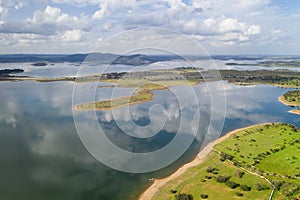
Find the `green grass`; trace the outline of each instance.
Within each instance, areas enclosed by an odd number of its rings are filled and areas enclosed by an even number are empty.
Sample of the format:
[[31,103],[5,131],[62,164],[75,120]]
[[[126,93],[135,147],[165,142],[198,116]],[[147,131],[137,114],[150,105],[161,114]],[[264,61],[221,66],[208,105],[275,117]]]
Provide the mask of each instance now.
[[[256,172],[266,177],[271,180],[275,180],[288,183],[295,183],[299,185],[299,190],[293,194],[299,197],[300,187],[300,179],[295,176],[300,174],[300,130],[290,125],[285,125],[275,124],[271,126],[269,125],[254,128],[240,132],[220,144],[216,145],[216,149],[224,153],[234,156],[233,162],[252,171]],[[277,195],[287,198],[284,194],[286,191],[280,190]]]
[[97,102],[85,103],[77,105],[76,104],[76,109],[80,111],[93,110],[107,110],[125,107],[127,106],[145,102],[152,100],[153,95],[149,90],[143,89],[135,93],[134,95],[111,99],[112,100],[105,100]]
[[[206,161],[199,166],[188,169],[183,175],[169,182],[160,189],[155,195],[153,199],[162,199],[175,200],[175,194],[171,194],[169,190],[175,190],[179,193],[185,193],[193,195],[194,199],[201,199],[199,194],[207,194],[209,199],[219,200],[220,199],[260,199],[258,200],[268,199],[275,182],[282,184],[276,189],[273,198],[277,200],[290,199],[300,199],[300,179],[296,177],[300,172],[300,133],[299,129],[291,125],[285,124],[269,124],[267,125],[261,125],[238,132],[231,136],[226,140],[218,144],[214,147],[215,151],[211,152]],[[231,176],[231,181],[252,187],[252,191],[242,191],[240,187],[231,190],[226,184],[217,182],[214,178],[210,179],[205,178],[206,175],[215,176],[224,175]],[[269,189],[258,191],[255,187],[255,183],[259,183],[269,187]],[[209,166],[213,167],[218,169],[218,174],[211,174],[206,171]],[[235,175],[238,170],[246,172],[242,179]],[[222,157],[220,153],[233,156],[232,158],[221,161]],[[272,184],[258,176],[259,174],[267,178],[274,183]],[[237,192],[243,193],[242,197],[237,196]]]
[[[174,200],[175,194],[171,194],[170,190],[175,190],[179,193],[185,193],[192,194],[195,200],[201,199],[200,196],[202,194],[207,194],[209,199],[217,200],[236,199],[247,199],[260,200],[267,199],[271,193],[271,189],[260,191],[254,190],[254,184],[257,183],[268,185],[268,183],[263,179],[251,174],[246,172],[243,178],[238,178],[235,174],[239,169],[230,163],[228,162],[220,162],[220,156],[215,152],[211,152],[205,162],[199,166],[191,168],[185,173],[181,176],[163,186],[155,195],[152,199],[159,200]],[[224,175],[231,176],[230,181],[233,181],[242,185],[247,185],[253,188],[250,192],[243,191],[239,188],[233,189],[229,188],[226,184],[222,183],[218,183],[214,178],[210,179],[205,178],[206,175],[213,176]],[[219,173],[216,175],[207,172],[206,169],[211,166],[217,168]],[[239,192],[244,195],[242,198],[237,196],[235,192]]]

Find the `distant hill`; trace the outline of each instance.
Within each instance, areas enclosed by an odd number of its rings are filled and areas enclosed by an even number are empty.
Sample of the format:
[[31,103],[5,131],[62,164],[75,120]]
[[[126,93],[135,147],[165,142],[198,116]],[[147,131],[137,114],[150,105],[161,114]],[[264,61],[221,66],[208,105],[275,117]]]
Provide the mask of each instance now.
[[145,55],[141,54],[127,55],[121,55],[106,53],[91,53],[89,54],[74,54],[70,55],[60,54],[4,54],[0,55],[0,63],[17,63],[26,62],[41,63],[50,62],[54,63],[59,62],[85,62],[83,61],[97,62],[105,64],[111,64],[134,65],[142,65],[149,64],[160,61],[165,61],[177,59],[183,59],[179,56],[157,55]]
[[[48,63],[67,62],[80,62],[88,61],[106,64],[138,65],[143,65],[161,61],[182,60],[186,58],[191,61],[196,60],[210,60],[210,59],[227,61],[228,60],[234,60],[238,61],[243,60],[256,61],[268,59],[270,63],[271,62],[283,60],[285,61],[290,60],[300,60],[300,56],[283,56],[261,55],[254,56],[252,55],[211,55],[213,56],[197,55],[183,56],[183,57],[175,55],[146,55],[142,54],[124,55],[120,55],[108,53],[91,53],[87,54],[0,54],[0,63],[12,63],[31,62],[37,66],[44,65]],[[230,62],[229,65],[234,65],[234,62]]]

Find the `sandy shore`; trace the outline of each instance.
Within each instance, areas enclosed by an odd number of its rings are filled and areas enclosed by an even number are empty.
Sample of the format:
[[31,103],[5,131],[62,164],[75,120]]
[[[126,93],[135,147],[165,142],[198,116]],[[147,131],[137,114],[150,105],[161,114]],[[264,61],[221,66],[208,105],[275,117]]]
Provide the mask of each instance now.
[[[291,106],[295,106],[295,107],[300,105],[297,103],[291,103],[285,100],[283,96],[279,96],[281,97],[278,97],[278,101],[284,104],[284,105]],[[290,113],[300,115],[300,110],[296,109],[294,110],[287,111]]]
[[206,145],[199,153],[195,158],[194,160],[189,163],[186,164],[179,168],[176,172],[169,176],[165,178],[161,179],[154,179],[154,183],[139,197],[139,200],[151,200],[157,191],[162,187],[168,182],[174,179],[175,179],[183,174],[190,168],[199,165],[205,161],[207,156],[211,151],[215,145],[227,139],[232,135],[237,132],[250,128],[251,128],[262,125],[270,124],[272,123],[261,123],[263,124],[259,124],[237,129],[228,133],[220,138]]
[[284,104],[284,105],[291,106],[300,106],[298,103],[293,103],[289,102],[284,99],[283,95],[279,97],[278,96],[278,101]]
[[300,115],[300,110],[296,109],[298,110],[293,110],[287,111],[290,113]]

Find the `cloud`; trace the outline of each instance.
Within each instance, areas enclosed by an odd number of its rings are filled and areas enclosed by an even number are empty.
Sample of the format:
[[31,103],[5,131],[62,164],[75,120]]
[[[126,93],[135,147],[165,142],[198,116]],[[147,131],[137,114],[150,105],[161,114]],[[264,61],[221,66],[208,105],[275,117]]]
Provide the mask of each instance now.
[[78,29],[75,30],[69,31],[67,31],[65,32],[62,37],[62,40],[68,42],[77,42],[81,40],[82,38],[82,31]]
[[112,14],[112,15],[118,12],[119,14],[123,12],[129,12],[136,7],[136,1],[134,0],[100,0],[98,6],[99,4],[99,10],[94,13],[93,15],[93,19],[101,19],[103,16]]
[[15,8],[13,9],[18,10],[24,6],[27,3],[19,0],[1,0],[0,3],[0,19],[4,17],[8,13],[11,8]]
[[5,22],[0,25],[0,33],[18,33],[22,34],[29,33],[27,34],[47,35],[45,36],[54,35],[58,35],[58,34],[69,30],[73,30],[80,29],[83,31],[89,31],[92,25],[88,21],[86,16],[74,17],[62,12],[61,9],[54,7],[48,6],[43,10],[39,10],[35,11],[32,18],[25,19],[25,20],[9,22]]
[[[10,34],[19,34],[23,37],[31,37],[40,44],[43,39],[50,41],[56,40],[62,43],[72,41],[77,41],[79,45],[85,43],[91,46],[96,43],[97,37],[105,38],[110,37],[114,34],[127,30],[144,27],[158,27],[174,29],[190,36],[212,50],[230,47],[249,47],[256,51],[255,47],[265,45],[275,45],[281,43],[282,45],[297,44],[298,37],[296,28],[299,20],[292,12],[284,13],[269,0],[187,0],[112,0],[51,0],[51,3],[43,9],[35,10],[30,17],[22,19],[22,13],[26,12],[24,8],[27,5],[25,1],[8,0],[0,1],[0,32],[3,37],[11,40],[17,36],[7,36]],[[12,10],[16,11],[9,13],[13,16],[16,14],[17,18],[11,17],[8,19],[4,16]],[[162,43],[168,43],[168,38],[162,35],[161,40]],[[1,45],[10,43],[1,38]],[[43,5],[36,2],[30,2],[34,9],[36,4]],[[284,33],[279,32],[277,30],[284,30]],[[47,36],[48,38],[35,36]],[[236,52],[240,53],[240,48]],[[265,46],[268,51],[270,50]]]

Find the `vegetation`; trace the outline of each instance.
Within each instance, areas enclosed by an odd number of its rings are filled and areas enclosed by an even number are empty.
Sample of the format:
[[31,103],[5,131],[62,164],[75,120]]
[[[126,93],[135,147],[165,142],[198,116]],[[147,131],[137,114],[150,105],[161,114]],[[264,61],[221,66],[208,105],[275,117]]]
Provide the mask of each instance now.
[[99,110],[103,110],[119,108],[152,100],[152,95],[151,91],[155,90],[168,89],[168,87],[188,84],[193,85],[197,84],[202,81],[212,81],[224,79],[237,84],[271,84],[286,87],[300,87],[300,73],[288,71],[269,71],[265,70],[249,71],[224,70],[218,71],[208,71],[198,72],[198,69],[194,68],[183,67],[181,68],[162,70],[157,70],[138,72],[124,73],[126,72],[116,72],[99,75],[90,76],[78,78],[76,80],[77,82],[94,81],[98,80],[99,81],[112,82],[118,87],[123,87],[138,88],[137,92],[132,96],[123,97],[110,100],[106,100],[97,102],[84,103],[76,106],[76,110],[89,110],[94,109]]
[[[284,94],[283,95],[279,97],[279,101],[286,105],[295,107],[296,106],[300,106],[300,90],[292,90],[294,91],[289,91]],[[299,114],[300,116],[300,109],[298,108],[295,109],[290,111],[291,112],[297,114]]]
[[[165,86],[165,83],[161,82],[149,83],[146,82],[145,84],[141,82],[127,81],[123,81],[119,83],[120,88],[121,87],[138,87],[138,89],[132,96],[128,96],[117,98],[95,102],[85,103],[77,105],[76,106],[75,108],[80,111],[93,110],[108,110],[113,109],[120,108],[136,104],[143,103],[149,101],[151,101],[153,96],[152,91],[155,90],[164,90],[169,88],[170,86],[183,84],[183,81],[182,83],[177,81],[173,82],[168,82],[169,86]],[[189,83],[192,84],[194,83]]]
[[262,62],[247,64],[249,63],[226,63],[226,65],[237,66],[256,66],[273,67],[286,67],[290,68],[297,67],[295,68],[300,67],[300,61],[298,60],[294,60],[290,61],[262,61]]
[[193,200],[194,199],[192,195],[184,193],[180,194],[179,194],[175,196],[175,199],[178,200]]
[[4,70],[0,70],[0,77],[7,77],[12,76],[10,74],[22,73],[25,71],[22,69],[2,69]]
[[[152,199],[164,199],[173,200],[173,195],[168,192],[172,189],[182,193],[191,194],[196,199],[202,199],[202,194],[208,195],[208,199],[269,199],[272,190],[275,189],[273,199],[300,199],[300,168],[300,156],[300,130],[292,125],[284,124],[268,124],[266,125],[261,125],[238,132],[233,135],[228,139],[215,146],[213,150],[208,156],[204,163],[199,166],[188,169],[184,174],[164,185],[155,195]],[[219,158],[225,158],[224,162]]]
[[293,106],[300,106],[300,90],[295,90],[293,91],[289,91],[284,94],[283,93],[283,97],[284,101]]

